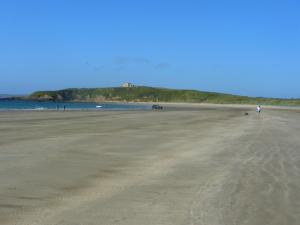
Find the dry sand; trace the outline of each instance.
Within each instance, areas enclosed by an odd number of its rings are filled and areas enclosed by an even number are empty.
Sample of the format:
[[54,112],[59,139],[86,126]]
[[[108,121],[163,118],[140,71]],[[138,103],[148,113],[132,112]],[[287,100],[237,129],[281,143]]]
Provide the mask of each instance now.
[[[94,111],[50,112],[0,112],[0,225],[7,225],[184,225],[249,225],[295,225],[300,223],[300,114],[298,110],[266,110],[259,116],[248,108],[203,106],[187,105],[183,106],[169,105],[167,110],[157,111],[98,112]],[[250,111],[249,117],[243,114]]]

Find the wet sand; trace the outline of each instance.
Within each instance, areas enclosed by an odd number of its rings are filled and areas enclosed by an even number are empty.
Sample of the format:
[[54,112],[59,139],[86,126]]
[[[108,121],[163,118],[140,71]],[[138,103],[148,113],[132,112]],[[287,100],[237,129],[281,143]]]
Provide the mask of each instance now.
[[[166,110],[156,111],[99,112],[95,111],[50,112],[0,112],[0,225],[172,225],[260,225],[264,224],[281,225],[297,225],[300,219],[300,113],[296,110],[283,110],[267,109],[259,116],[247,107],[197,106],[168,105]],[[249,112],[248,116],[243,114]]]

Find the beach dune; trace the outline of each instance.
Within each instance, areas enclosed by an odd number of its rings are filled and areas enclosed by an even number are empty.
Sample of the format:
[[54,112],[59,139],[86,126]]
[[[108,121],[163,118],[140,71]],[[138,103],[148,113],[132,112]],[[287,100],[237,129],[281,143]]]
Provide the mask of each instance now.
[[167,105],[164,111],[118,111],[112,112],[80,111],[62,112],[48,111],[36,112],[4,111],[0,113],[0,225],[119,225],[174,225],[179,224],[200,225],[260,225],[264,224],[281,225],[286,224],[295,225],[300,223],[300,128],[299,111],[283,109],[265,109],[261,116],[255,113],[255,107],[191,106]]

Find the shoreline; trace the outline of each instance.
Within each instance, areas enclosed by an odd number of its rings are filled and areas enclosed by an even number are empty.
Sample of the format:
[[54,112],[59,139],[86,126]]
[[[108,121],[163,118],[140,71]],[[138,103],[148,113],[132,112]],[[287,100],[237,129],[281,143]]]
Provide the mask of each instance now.
[[[203,103],[186,103],[154,102],[130,102],[126,103],[122,102],[100,102],[97,104],[105,104],[109,103],[113,104],[136,105],[142,105],[146,108],[67,108],[65,111],[62,109],[57,110],[52,108],[35,108],[37,109],[29,108],[28,109],[24,108],[20,109],[16,108],[4,108],[0,109],[0,112],[6,112],[11,111],[18,112],[18,111],[22,112],[26,112],[30,111],[35,112],[50,112],[83,111],[104,112],[111,111],[150,111],[152,110],[151,106],[155,104],[163,106],[165,108],[162,110],[175,109],[190,109],[212,108],[216,109],[227,108],[246,109],[244,110],[255,109],[257,105],[241,104],[225,104]],[[266,105],[261,105],[263,110],[265,109],[276,110],[300,110],[300,106],[288,106]],[[66,103],[94,103],[92,102],[63,102]]]
[[[22,99],[0,99],[0,103],[3,101],[23,101],[25,102],[30,101],[42,103],[61,104],[101,104],[106,104],[108,105],[113,104],[139,106],[143,106],[146,108],[97,108],[89,107],[91,108],[77,107],[67,107],[66,111],[117,111],[146,111],[151,110],[151,105],[160,105],[164,107],[164,110],[180,110],[211,108],[217,109],[224,108],[232,108],[250,110],[255,109],[257,105],[253,104],[244,104],[236,103],[238,104],[214,103],[200,103],[178,102],[135,102],[113,101],[105,101],[101,102],[87,101],[52,101],[44,100]],[[62,109],[57,110],[54,108],[49,108],[41,106],[42,107],[30,108],[0,108],[0,112],[11,111],[45,111],[49,112],[50,111],[65,111]],[[289,106],[279,105],[267,105],[261,104],[263,111],[264,109],[281,110],[300,110],[300,106],[293,105]]]
[[157,101],[153,102],[149,101],[145,102],[141,101],[111,101],[107,100],[101,101],[76,100],[72,100],[68,101],[60,100],[56,101],[47,99],[39,99],[19,97],[12,97],[10,98],[0,98],[0,102],[3,101],[26,101],[43,102],[64,103],[82,103],[99,104],[103,103],[104,104],[142,104],[149,105],[156,104],[177,105],[190,105],[188,106],[195,105],[216,106],[220,105],[221,106],[228,106],[232,107],[237,106],[244,106],[251,107],[259,105],[266,107],[281,107],[279,108],[286,107],[297,108],[297,106],[300,110],[300,105],[280,105],[264,103],[255,103],[251,104],[244,103],[246,104],[240,103],[220,103],[198,102],[169,102]]

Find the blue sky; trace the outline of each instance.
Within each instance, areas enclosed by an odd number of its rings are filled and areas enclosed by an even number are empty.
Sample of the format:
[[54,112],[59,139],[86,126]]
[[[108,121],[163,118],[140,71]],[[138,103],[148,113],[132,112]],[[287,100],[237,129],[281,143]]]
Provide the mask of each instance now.
[[253,96],[282,97],[300,97],[300,16],[300,1],[270,1],[264,0],[224,1],[208,0],[204,1],[128,0],[93,1],[89,0],[0,0],[0,25],[1,29],[0,42],[0,93],[28,93],[38,90],[52,90],[73,87],[95,87],[118,86],[127,81],[142,85],[214,91]]

